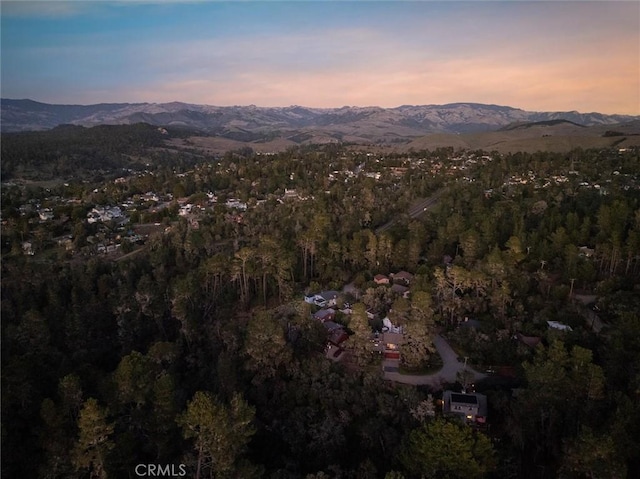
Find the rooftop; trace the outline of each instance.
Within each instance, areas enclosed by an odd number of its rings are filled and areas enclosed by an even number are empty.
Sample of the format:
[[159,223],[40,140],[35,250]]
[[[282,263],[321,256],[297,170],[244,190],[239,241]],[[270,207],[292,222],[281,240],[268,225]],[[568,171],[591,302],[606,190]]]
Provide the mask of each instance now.
[[461,403],[468,404],[478,404],[478,401],[476,395],[463,394],[455,393],[451,393],[451,402]]

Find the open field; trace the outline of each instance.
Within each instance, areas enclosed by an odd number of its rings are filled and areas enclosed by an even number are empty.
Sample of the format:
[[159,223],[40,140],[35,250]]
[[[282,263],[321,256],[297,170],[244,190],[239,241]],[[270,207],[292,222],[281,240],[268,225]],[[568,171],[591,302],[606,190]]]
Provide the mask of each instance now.
[[[640,122],[635,122],[625,125],[586,127],[565,123],[554,125],[526,125],[507,130],[501,130],[492,132],[463,134],[435,134],[423,136],[397,148],[397,152],[426,149],[431,150],[442,147],[449,147],[469,149],[479,149],[503,153],[547,151],[554,152],[565,152],[577,148],[605,148],[610,147],[627,148],[633,146],[640,146]],[[609,131],[614,131],[620,134],[615,136],[603,136]]]
[[217,136],[195,136],[188,138],[175,138],[167,141],[167,145],[174,148],[190,148],[208,154],[217,154],[248,147],[259,153],[276,153],[301,144],[315,144],[345,142],[353,144],[349,149],[366,150],[382,154],[394,152],[401,153],[426,149],[431,150],[446,147],[475,150],[496,151],[503,153],[548,151],[553,152],[567,152],[577,148],[587,149],[616,147],[627,148],[640,145],[640,121],[626,124],[585,127],[568,122],[562,122],[555,124],[526,124],[489,132],[452,134],[448,133],[435,133],[413,138],[396,138],[396,141],[372,141],[364,137],[345,134],[339,138],[335,135],[316,129],[297,133],[284,133],[280,136],[269,141],[240,141]]

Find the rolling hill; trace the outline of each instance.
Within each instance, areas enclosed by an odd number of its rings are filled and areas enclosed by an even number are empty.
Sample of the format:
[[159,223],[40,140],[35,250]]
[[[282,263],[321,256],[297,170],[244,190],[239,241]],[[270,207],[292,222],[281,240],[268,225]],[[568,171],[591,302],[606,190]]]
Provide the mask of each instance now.
[[634,147],[640,147],[640,120],[614,125],[583,126],[570,121],[562,120],[547,120],[542,122],[521,123],[509,126],[490,132],[459,134],[433,134],[425,135],[397,148],[397,151],[403,151],[429,149],[452,146],[456,148],[491,151],[497,151],[501,153],[548,151],[563,152],[578,148],[585,149],[615,147],[621,148]]
[[122,103],[87,105],[54,105],[27,100],[1,99],[0,119],[3,132],[50,129],[61,124],[92,126],[103,124],[131,124],[143,122],[158,126],[184,126],[208,134],[247,141],[251,141],[257,137],[279,136],[284,138],[301,134],[312,135],[328,135],[336,140],[359,141],[397,141],[421,136],[427,133],[471,133],[495,130],[517,122],[537,122],[564,120],[587,126],[615,124],[640,119],[636,117],[621,115],[604,115],[599,113],[557,112],[529,112],[512,107],[471,103],[457,103],[444,105],[404,106],[393,108],[367,107],[349,107],[321,109],[300,106],[280,107],[235,106],[223,107],[175,102],[158,104],[152,103]]

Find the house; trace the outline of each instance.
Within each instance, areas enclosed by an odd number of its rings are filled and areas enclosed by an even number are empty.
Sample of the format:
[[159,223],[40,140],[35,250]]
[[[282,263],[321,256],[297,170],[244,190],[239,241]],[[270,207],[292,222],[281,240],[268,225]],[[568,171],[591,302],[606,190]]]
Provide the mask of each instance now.
[[43,221],[48,221],[53,219],[54,217],[54,212],[47,208],[42,210],[38,212],[40,220]]
[[324,327],[330,332],[332,332],[339,329],[343,329],[343,326],[339,324],[332,321],[327,321],[323,323]]
[[383,319],[383,326],[382,331],[385,332],[397,333],[401,333],[403,332],[402,327],[398,327],[394,326],[388,316],[384,318]]
[[406,298],[408,298],[409,294],[409,288],[400,284],[395,284],[391,286],[391,290],[395,293]]
[[518,333],[513,337],[521,343],[528,347],[533,349],[541,342],[541,338],[536,336],[526,336],[520,333]]
[[102,221],[106,221],[118,219],[124,216],[121,209],[118,205],[113,207],[106,207],[101,217]]
[[388,284],[390,282],[388,277],[384,275],[380,274],[378,274],[374,276],[374,282],[379,285]]
[[343,326],[332,321],[327,321],[322,324],[326,329],[328,333],[328,341],[332,344],[338,346],[342,343],[348,339],[348,335]]
[[414,276],[410,273],[405,271],[401,271],[392,275],[393,281],[395,283],[403,284],[408,286],[411,282]]
[[335,320],[336,311],[332,309],[322,309],[313,314],[313,318],[322,322],[331,321]]
[[62,246],[63,247],[68,251],[72,251],[74,248],[72,237],[71,235],[65,235],[54,239],[58,246]]
[[487,396],[475,393],[470,394],[458,393],[451,391],[443,391],[443,402],[444,400],[443,413],[458,416],[465,422],[470,423],[476,423],[485,424],[487,417]]
[[33,256],[35,253],[33,248],[33,244],[30,242],[26,241],[22,243],[22,250],[25,255],[28,255]]
[[338,291],[332,290],[328,290],[330,291],[323,291],[316,296],[320,296],[325,302],[326,300],[326,306],[336,306],[337,304],[340,293]]
[[338,346],[348,339],[349,337],[346,331],[342,328],[338,328],[328,333],[328,339],[329,343]]
[[400,348],[404,341],[404,337],[403,334],[395,332],[384,332],[382,340],[384,347],[384,355],[385,359],[400,359]]
[[244,211],[248,210],[247,209],[247,203],[242,202],[238,199],[233,198],[229,198],[225,204],[226,207],[232,209],[238,209]]
[[284,200],[291,199],[300,199],[299,195],[296,191],[295,189],[286,189],[285,187],[285,191],[283,197]]
[[326,307],[328,304],[326,300],[321,296],[318,294],[314,294],[310,295],[305,295],[304,300],[306,302],[322,308]]
[[160,200],[157,194],[153,192],[146,192],[142,197],[143,201],[158,202]]
[[595,250],[590,248],[586,246],[581,246],[578,248],[579,256],[582,257],[591,258],[595,254]]
[[96,205],[87,215],[87,221],[91,224],[99,221],[106,222],[113,220],[122,223],[126,222],[128,220],[124,215],[121,209],[117,206],[112,207],[108,206],[102,206]]
[[555,321],[547,321],[547,323],[550,329],[555,329],[563,331],[572,331],[571,327],[562,323]]
[[304,301],[322,308],[329,307],[337,305],[338,299],[340,293],[337,291],[324,291],[317,294],[313,294],[305,295]]
[[92,212],[94,211],[87,213],[87,222],[90,224],[96,223],[96,222],[100,221],[100,215],[96,212]]
[[181,206],[178,213],[181,216],[185,216],[189,215],[192,211],[194,205],[189,203]]

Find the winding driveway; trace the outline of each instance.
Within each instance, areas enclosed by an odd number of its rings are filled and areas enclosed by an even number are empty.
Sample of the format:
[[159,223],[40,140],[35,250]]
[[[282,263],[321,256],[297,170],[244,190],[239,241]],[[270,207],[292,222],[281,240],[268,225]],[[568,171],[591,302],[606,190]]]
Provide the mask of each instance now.
[[[398,360],[385,359],[383,362],[383,375],[384,379],[406,384],[417,385],[428,385],[435,389],[442,389],[444,384],[456,382],[457,374],[465,369],[464,363],[459,361],[455,352],[441,335],[436,335],[434,339],[434,344],[443,362],[443,366],[441,370],[436,373],[427,375],[416,375],[402,374],[398,372]],[[474,381],[478,381],[486,377],[486,375],[478,372],[467,366],[466,369],[473,374]]]

